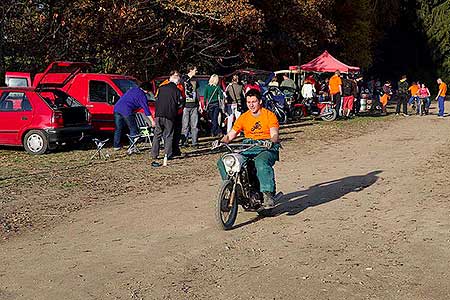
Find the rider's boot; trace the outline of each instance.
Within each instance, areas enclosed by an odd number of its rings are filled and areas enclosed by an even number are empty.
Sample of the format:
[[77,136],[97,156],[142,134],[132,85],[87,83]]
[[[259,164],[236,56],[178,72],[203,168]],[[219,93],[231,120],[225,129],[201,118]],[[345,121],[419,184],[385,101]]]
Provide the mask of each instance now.
[[266,208],[270,208],[274,207],[274,193],[272,192],[263,192],[263,201],[264,199],[263,206]]

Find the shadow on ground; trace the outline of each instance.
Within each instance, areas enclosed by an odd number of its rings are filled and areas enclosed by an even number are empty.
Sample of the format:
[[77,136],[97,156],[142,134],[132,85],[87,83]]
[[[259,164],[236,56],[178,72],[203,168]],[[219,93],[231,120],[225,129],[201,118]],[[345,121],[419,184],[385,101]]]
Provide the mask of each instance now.
[[[328,202],[335,201],[352,192],[360,192],[369,187],[378,181],[381,170],[376,170],[364,175],[351,176],[317,184],[312,186],[305,190],[301,190],[283,195],[277,202],[275,207],[270,214],[273,217],[279,216],[285,214],[292,216],[296,215],[306,209],[312,207],[324,204]],[[263,219],[260,215],[243,223],[235,225],[234,229],[240,228]]]
[[360,192],[366,188],[374,184],[379,178],[378,174],[382,172],[381,170],[377,170],[364,175],[351,176],[310,186],[307,190],[302,190],[284,195],[278,202],[276,207],[273,211],[273,215],[280,215],[285,213],[288,215],[295,215],[308,208],[326,203],[332,201],[337,200],[349,193],[354,192]]

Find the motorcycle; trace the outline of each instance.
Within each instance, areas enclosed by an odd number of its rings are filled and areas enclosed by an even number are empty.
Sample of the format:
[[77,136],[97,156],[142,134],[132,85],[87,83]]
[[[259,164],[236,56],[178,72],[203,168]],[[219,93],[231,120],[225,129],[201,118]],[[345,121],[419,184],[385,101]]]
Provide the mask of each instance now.
[[299,93],[296,89],[288,87],[279,87],[280,91],[285,95],[285,99],[286,103],[285,110],[289,119],[293,120],[297,120],[301,118],[302,117],[297,115],[299,111],[295,109],[294,104],[299,103],[299,99],[300,97]]
[[264,107],[273,112],[276,116],[280,124],[286,124],[288,120],[288,114],[286,110],[286,98],[284,94],[276,87],[271,87],[263,90],[262,98],[263,98]]
[[310,115],[314,117],[314,118],[318,117],[325,121],[332,121],[336,120],[337,116],[337,112],[333,103],[330,101],[319,102],[317,98],[308,98],[300,101],[294,102],[292,112],[293,119],[300,119],[306,117]]
[[217,196],[215,208],[215,216],[217,225],[221,229],[228,230],[232,228],[237,217],[238,211],[238,205],[241,205],[244,210],[255,212],[262,216],[270,216],[271,209],[265,209],[263,206],[263,194],[258,190],[260,188],[255,165],[254,160],[243,155],[242,152],[247,151],[256,147],[263,147],[258,143],[254,144],[220,144],[215,147],[213,146],[212,150],[222,147],[226,147],[228,151],[221,158],[224,164],[226,172],[228,173],[228,179],[223,181]]

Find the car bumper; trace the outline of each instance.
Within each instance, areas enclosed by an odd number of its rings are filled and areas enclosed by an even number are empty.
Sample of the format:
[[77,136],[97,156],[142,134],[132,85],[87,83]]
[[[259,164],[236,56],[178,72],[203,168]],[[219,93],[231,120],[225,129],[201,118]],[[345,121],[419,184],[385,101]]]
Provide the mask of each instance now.
[[56,144],[60,144],[68,142],[79,141],[87,136],[91,135],[93,129],[91,125],[84,125],[80,126],[64,128],[49,128],[45,130],[47,134],[49,139],[49,143]]

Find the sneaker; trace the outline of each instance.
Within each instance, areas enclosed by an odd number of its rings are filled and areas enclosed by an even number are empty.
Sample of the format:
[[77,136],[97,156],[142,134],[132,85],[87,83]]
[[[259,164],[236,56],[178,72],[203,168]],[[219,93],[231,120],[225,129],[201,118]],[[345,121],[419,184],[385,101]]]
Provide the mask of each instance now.
[[404,113],[402,113],[402,116],[407,117],[409,117],[409,115]]
[[113,149],[114,151],[118,151],[121,150],[121,147],[114,147]]
[[263,199],[264,201],[263,206],[266,208],[270,208],[274,207],[274,203],[273,194],[272,192],[264,192],[263,195]]
[[399,116],[399,113],[395,113],[395,116]]

